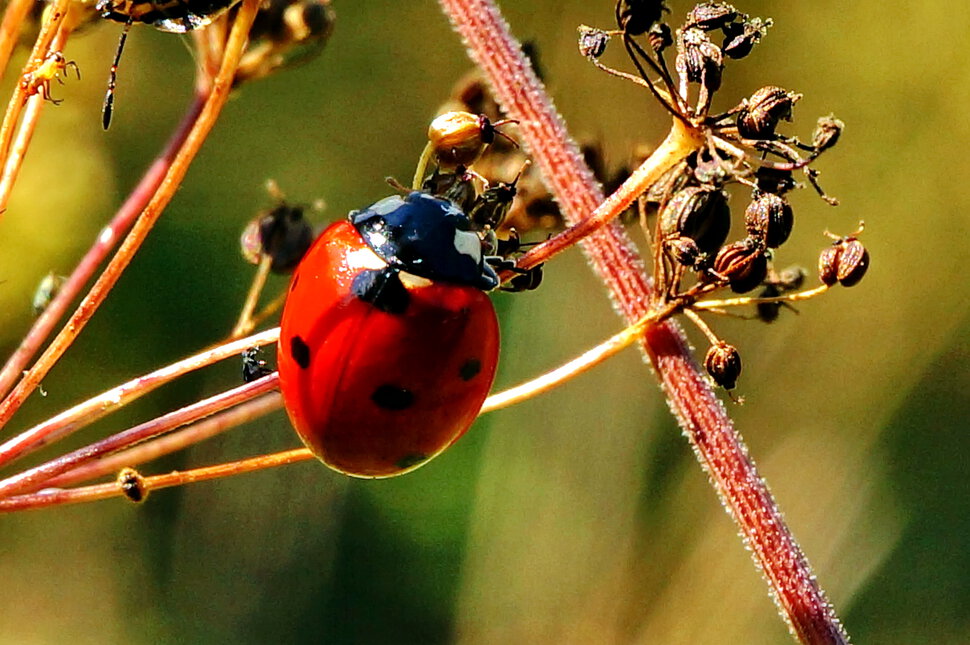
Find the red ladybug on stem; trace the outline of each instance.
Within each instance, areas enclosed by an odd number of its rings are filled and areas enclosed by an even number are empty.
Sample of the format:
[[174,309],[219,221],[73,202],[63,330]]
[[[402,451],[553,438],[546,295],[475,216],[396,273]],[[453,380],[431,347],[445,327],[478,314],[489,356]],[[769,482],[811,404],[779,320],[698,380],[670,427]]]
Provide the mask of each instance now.
[[282,316],[278,355],[280,387],[290,419],[307,447],[329,467],[352,476],[372,478],[393,476],[413,470],[446,449],[470,427],[490,389],[498,360],[499,330],[494,308],[486,292],[498,286],[499,280],[467,215],[450,201],[417,190],[405,196],[390,196],[328,227],[312,246],[294,274]]

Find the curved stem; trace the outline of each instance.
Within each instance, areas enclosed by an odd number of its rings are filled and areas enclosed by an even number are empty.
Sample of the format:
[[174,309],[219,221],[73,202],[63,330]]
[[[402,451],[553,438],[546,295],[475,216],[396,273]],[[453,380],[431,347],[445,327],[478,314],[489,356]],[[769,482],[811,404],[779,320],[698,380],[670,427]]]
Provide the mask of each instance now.
[[[758,473],[725,410],[700,371],[679,326],[669,321],[646,328],[644,349],[655,368],[670,406],[705,469],[709,472],[720,499],[739,526],[759,568],[765,573],[774,598],[793,633],[805,644],[847,644],[848,638],[762,478]],[[490,0],[439,0],[466,43],[469,53],[490,81],[508,117],[520,120],[520,132],[570,223],[575,224],[590,216],[602,200],[602,195],[560,119],[496,7]],[[609,290],[619,311],[631,322],[642,316],[653,296],[640,261],[622,230],[614,224],[583,240],[584,251]]]
[[207,91],[201,93],[197,91],[182,120],[165,147],[113,218],[99,233],[95,241],[64,284],[34,323],[0,371],[0,396],[5,396],[21,376],[28,362],[40,348],[72,302],[91,278],[107,256],[131,227],[152,196],[158,189],[173,161],[199,116],[206,99]]
[[278,375],[274,373],[245,385],[229,390],[143,423],[30,469],[18,473],[0,481],[0,498],[8,497],[96,459],[165,433],[201,418],[247,401],[258,395],[271,391],[278,386]]
[[275,342],[279,332],[278,327],[255,335],[222,345],[187,358],[127,382],[79,404],[21,433],[0,445],[0,466],[6,465],[28,453],[85,427],[169,382],[188,373],[229,357],[238,355],[249,347]]
[[214,81],[206,103],[188,135],[184,144],[158,189],[134,225],[120,248],[65,326],[15,388],[0,404],[0,426],[5,425],[27,397],[37,386],[87,323],[129,263],[183,180],[190,164],[206,139],[228,97],[235,72],[246,43],[250,27],[259,5],[259,0],[244,0],[235,20],[220,70]]

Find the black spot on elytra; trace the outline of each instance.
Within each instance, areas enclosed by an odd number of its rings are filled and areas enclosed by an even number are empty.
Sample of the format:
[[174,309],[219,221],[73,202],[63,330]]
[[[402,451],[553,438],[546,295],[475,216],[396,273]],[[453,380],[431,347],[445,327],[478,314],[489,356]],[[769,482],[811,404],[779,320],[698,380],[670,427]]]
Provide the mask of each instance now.
[[479,374],[482,366],[480,360],[476,358],[471,358],[464,362],[459,369],[459,374],[462,380],[469,381]]
[[404,388],[389,384],[383,384],[374,390],[371,396],[372,401],[380,407],[387,410],[398,411],[406,409],[412,406],[414,402],[414,396],[412,392]]
[[398,271],[389,267],[382,269],[366,269],[359,272],[354,278],[351,288],[351,292],[361,300],[371,304],[385,313],[400,314],[406,312],[410,299],[410,295],[400,279]]
[[299,366],[304,369],[308,368],[310,364],[310,349],[303,339],[298,336],[293,336],[290,340],[290,354]]

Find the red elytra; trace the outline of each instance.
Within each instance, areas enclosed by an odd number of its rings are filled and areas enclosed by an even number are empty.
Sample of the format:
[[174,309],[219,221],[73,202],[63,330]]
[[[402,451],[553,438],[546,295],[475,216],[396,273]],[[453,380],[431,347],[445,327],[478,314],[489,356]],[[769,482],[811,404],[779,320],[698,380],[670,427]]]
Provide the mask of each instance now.
[[388,264],[370,248],[350,221],[333,223],[314,243],[293,276],[282,318],[278,355],[280,387],[290,419],[305,444],[325,465],[349,475],[370,478],[394,476],[413,470],[446,449],[471,426],[493,382],[499,352],[499,330],[494,308],[486,292],[473,286],[434,281],[401,274],[409,296],[406,310],[390,314],[359,298],[353,291],[354,279],[363,271],[385,268]]

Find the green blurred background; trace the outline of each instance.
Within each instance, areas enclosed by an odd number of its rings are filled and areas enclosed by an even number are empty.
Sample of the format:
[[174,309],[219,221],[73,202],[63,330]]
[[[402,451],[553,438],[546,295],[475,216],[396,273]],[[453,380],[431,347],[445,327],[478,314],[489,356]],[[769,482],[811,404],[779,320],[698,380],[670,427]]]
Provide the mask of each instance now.
[[[761,580],[635,350],[550,394],[481,419],[467,437],[427,467],[394,481],[351,481],[312,463],[154,494],[141,507],[114,501],[2,517],[0,528],[0,642],[7,643],[752,643],[791,642]],[[827,2],[744,2],[738,8],[777,22],[749,60],[728,65],[719,106],[725,109],[763,84],[777,84],[806,93],[796,109],[795,132],[808,137],[816,117],[833,112],[848,124],[842,144],[821,160],[823,185],[843,203],[831,209],[806,188],[793,196],[797,226],[778,263],[814,265],[824,228],[847,234],[864,218],[873,268],[858,288],[835,291],[768,326],[754,321],[714,320],[715,329],[741,349],[746,367],[738,389],[748,402],[730,410],[849,631],[858,643],[970,643],[970,501],[966,473],[970,376],[967,258],[968,29],[970,8],[932,1],[904,12],[873,1]],[[434,2],[334,1],[339,21],[327,51],[310,65],[247,86],[231,101],[176,198],[104,308],[14,422],[6,436],[79,400],[214,342],[230,330],[252,272],[238,257],[238,235],[247,218],[270,203],[262,183],[274,177],[293,202],[325,198],[329,220],[388,194],[383,177],[410,178],[429,120],[469,61]],[[121,68],[114,125],[101,133],[99,106],[119,27],[103,25],[73,40],[66,51],[85,76],[53,89],[64,105],[47,108],[14,198],[0,222],[0,348],[8,355],[30,323],[30,294],[46,272],[68,273],[160,148],[190,97],[193,60],[181,38],[135,27]],[[575,52],[576,25],[612,26],[610,1],[502,2],[516,35],[537,42],[550,89],[575,135],[602,139],[613,163],[624,161],[635,142],[659,142],[669,121],[643,91],[596,71]],[[504,339],[499,388],[536,375],[620,329],[603,291],[575,250],[549,265],[542,290],[497,298]],[[282,412],[147,468],[150,474],[298,445]],[[232,360],[169,387],[97,425],[70,445],[106,434],[239,383],[239,364]],[[676,24],[690,5],[673,1]],[[623,66],[618,50],[604,60]]]

